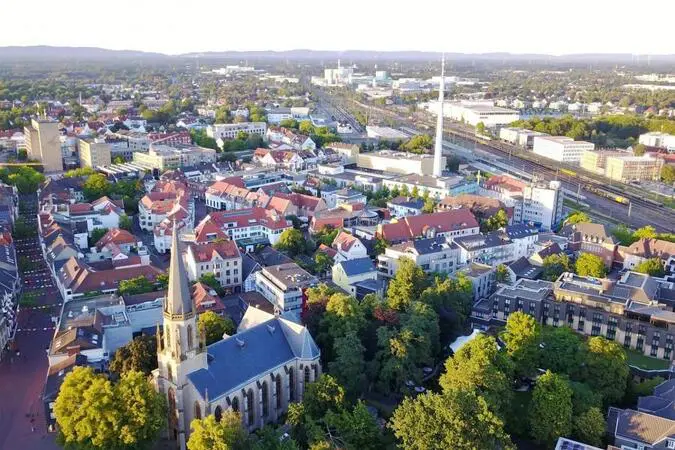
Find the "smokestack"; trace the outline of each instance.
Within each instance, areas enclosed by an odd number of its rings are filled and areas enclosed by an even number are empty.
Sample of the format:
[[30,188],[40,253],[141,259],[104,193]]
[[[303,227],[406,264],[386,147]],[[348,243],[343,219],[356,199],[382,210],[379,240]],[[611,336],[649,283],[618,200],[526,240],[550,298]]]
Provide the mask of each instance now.
[[443,129],[443,120],[444,98],[444,52],[442,56],[441,77],[439,91],[439,106],[436,131],[434,156],[433,175],[436,177],[441,177],[443,169],[442,164],[442,151]]

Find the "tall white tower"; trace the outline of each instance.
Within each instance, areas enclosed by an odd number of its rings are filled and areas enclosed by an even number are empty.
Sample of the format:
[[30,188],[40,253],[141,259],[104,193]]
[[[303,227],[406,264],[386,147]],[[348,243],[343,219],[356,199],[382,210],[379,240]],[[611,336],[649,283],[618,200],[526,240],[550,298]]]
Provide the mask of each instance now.
[[434,155],[433,176],[436,177],[441,177],[443,169],[442,164],[443,119],[444,99],[444,53],[442,56],[441,77],[439,89],[439,107],[437,120]]

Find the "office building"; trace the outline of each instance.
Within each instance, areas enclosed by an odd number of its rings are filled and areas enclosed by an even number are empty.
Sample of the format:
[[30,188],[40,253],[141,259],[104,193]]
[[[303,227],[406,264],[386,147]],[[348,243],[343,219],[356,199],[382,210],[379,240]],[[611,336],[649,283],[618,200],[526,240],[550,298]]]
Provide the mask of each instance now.
[[640,135],[638,141],[639,143],[649,147],[664,148],[668,149],[669,152],[675,152],[675,135],[671,135],[666,133],[658,132],[651,132]]
[[[357,167],[386,172],[401,174],[408,174],[429,175],[433,175],[434,159],[433,155],[417,154],[387,150],[381,150],[373,152],[359,154],[357,160]],[[442,164],[445,168],[445,157],[442,157]]]
[[507,125],[520,119],[519,112],[514,110],[495,106],[490,102],[476,102],[464,101],[460,102],[452,101],[444,101],[442,105],[437,101],[431,101],[423,106],[434,115],[438,115],[442,111],[443,116],[474,126],[481,122],[488,128],[497,128]]
[[583,152],[589,150],[594,150],[595,146],[593,143],[582,141],[576,141],[571,138],[563,136],[535,136],[533,142],[533,153],[537,154],[556,161],[574,164],[580,164]]
[[256,134],[264,137],[267,130],[267,126],[265,122],[242,122],[244,123],[220,124],[215,124],[207,127],[206,132],[208,136],[217,140],[220,139],[236,139],[238,134],[241,132],[248,134]]
[[111,146],[103,140],[97,139],[85,138],[78,141],[80,161],[80,167],[89,167],[94,168],[100,166],[107,166],[112,163],[111,156]]
[[652,180],[658,180],[664,163],[663,158],[656,158],[649,154],[638,156],[622,151],[610,151],[600,150],[598,151],[585,151],[582,156],[581,163],[581,167],[585,169],[604,176],[613,180],[625,182],[633,181]]
[[318,279],[301,268],[298,264],[292,262],[261,268],[263,269],[255,273],[255,283],[256,290],[271,302],[279,311],[300,313],[304,302],[305,290],[318,284]]
[[527,149],[533,148],[534,138],[538,136],[548,136],[548,134],[522,128],[508,127],[502,127],[499,132],[499,138],[502,140]]
[[24,128],[26,150],[28,158],[40,161],[43,165],[45,172],[58,172],[63,170],[61,149],[60,134],[58,127],[58,122],[48,119],[41,118],[39,119],[32,119],[31,124]]

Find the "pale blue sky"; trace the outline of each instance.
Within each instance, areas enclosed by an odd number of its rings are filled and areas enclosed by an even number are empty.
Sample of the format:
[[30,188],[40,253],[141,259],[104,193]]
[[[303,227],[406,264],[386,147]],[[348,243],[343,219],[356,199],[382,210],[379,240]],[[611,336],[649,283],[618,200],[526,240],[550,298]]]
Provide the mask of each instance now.
[[675,0],[496,0],[470,1],[440,0],[390,1],[346,0],[333,1],[281,0],[116,0],[111,2],[35,0],[30,1],[0,0],[0,14],[4,19],[0,28],[0,45],[39,45],[90,46],[163,52],[173,54],[196,51],[317,49],[322,50],[426,50],[473,53],[485,52],[542,53],[552,54],[601,52],[650,54],[675,53],[672,22],[675,15]]

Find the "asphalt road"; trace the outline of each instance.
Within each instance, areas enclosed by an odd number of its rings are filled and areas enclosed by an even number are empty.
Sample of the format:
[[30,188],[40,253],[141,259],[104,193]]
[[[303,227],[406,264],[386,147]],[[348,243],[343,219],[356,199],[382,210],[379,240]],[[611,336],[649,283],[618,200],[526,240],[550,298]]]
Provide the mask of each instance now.
[[[34,295],[34,300],[30,304],[19,308],[18,328],[15,338],[15,345],[18,355],[11,350],[0,363],[0,450],[50,450],[60,448],[54,443],[55,434],[47,432],[43,406],[41,397],[48,366],[46,350],[53,336],[54,326],[52,318],[58,316],[62,303],[61,296],[55,287],[49,271],[42,257],[37,237],[26,239],[15,239],[17,257],[25,256],[34,262],[34,267],[25,274],[22,284],[23,292]],[[36,224],[35,213],[22,212],[28,223]],[[36,207],[33,203],[31,210],[36,212]]]

